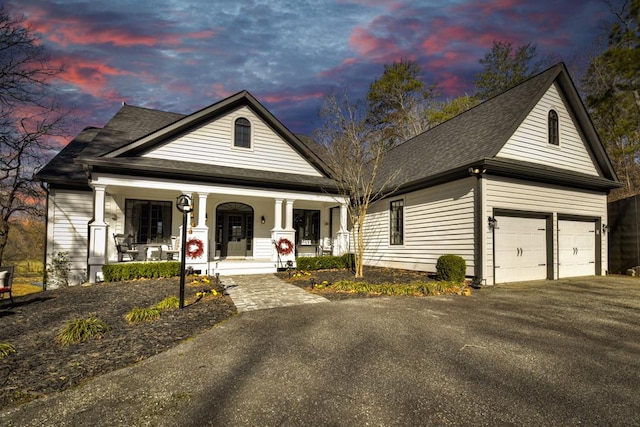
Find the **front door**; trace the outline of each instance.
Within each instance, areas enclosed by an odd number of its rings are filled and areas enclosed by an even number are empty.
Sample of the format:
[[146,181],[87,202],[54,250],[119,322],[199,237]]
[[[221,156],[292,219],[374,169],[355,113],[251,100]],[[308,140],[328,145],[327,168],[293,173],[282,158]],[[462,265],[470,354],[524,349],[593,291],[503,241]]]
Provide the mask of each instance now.
[[240,203],[232,202],[220,205],[217,209],[216,222],[216,252],[222,257],[246,257],[252,255],[253,225],[253,210],[250,206]]
[[227,246],[226,256],[231,257],[242,257],[246,256],[246,215],[240,214],[226,214],[225,217],[226,222]]

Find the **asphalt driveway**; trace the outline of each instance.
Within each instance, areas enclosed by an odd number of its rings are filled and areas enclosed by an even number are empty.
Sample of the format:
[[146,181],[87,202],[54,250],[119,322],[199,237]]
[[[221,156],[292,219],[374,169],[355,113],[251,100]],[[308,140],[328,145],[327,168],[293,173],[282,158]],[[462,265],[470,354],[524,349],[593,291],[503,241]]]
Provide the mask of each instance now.
[[167,352],[128,368],[91,380],[85,385],[0,413],[0,425],[37,426],[131,425],[136,426],[300,426],[323,425],[341,426],[446,425],[640,425],[640,279],[608,277],[495,286],[477,291],[470,297],[388,298],[362,299],[247,312]]

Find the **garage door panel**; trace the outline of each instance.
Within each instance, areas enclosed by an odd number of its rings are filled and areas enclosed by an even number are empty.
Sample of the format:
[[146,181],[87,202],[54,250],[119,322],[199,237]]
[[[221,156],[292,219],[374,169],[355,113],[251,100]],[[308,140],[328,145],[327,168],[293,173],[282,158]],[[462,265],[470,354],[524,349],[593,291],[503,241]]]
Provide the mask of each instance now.
[[541,218],[529,218],[496,216],[497,222],[497,227],[494,232],[495,240],[495,283],[545,279],[547,274],[546,220]]
[[596,244],[595,221],[584,221],[558,220],[558,234],[559,260],[558,273],[560,278],[582,276],[595,275]]

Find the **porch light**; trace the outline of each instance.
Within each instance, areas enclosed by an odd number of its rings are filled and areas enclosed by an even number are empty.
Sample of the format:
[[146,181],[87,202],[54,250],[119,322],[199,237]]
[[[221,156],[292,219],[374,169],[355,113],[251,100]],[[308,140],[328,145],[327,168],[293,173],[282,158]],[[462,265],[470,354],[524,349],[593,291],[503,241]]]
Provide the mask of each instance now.
[[184,308],[185,279],[186,269],[186,246],[187,220],[187,216],[193,209],[191,197],[182,193],[181,195],[177,197],[176,207],[183,215],[181,246],[181,259],[180,282],[179,308]]
[[262,215],[261,218],[261,224],[265,224],[266,220],[264,215]]
[[488,225],[491,230],[493,230],[497,228],[497,224],[498,222],[496,218],[494,217],[489,216],[488,219]]

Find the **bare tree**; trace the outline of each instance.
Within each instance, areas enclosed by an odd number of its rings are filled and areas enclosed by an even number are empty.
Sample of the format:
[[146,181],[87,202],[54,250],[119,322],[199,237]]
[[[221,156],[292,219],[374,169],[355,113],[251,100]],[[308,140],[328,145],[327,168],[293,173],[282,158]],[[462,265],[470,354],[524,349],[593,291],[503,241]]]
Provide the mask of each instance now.
[[338,95],[334,94],[325,98],[319,114],[323,121],[323,126],[315,132],[316,138],[326,150],[325,157],[334,172],[334,177],[338,182],[341,195],[350,198],[348,212],[353,228],[353,243],[355,254],[355,277],[363,277],[363,272],[365,245],[364,240],[364,229],[366,214],[372,202],[392,192],[387,186],[396,176],[381,177],[377,176],[387,149],[385,142],[375,135],[375,127],[367,118],[366,105],[361,101],[351,103],[345,91]]
[[52,96],[51,78],[61,71],[59,68],[51,66],[43,48],[34,34],[25,24],[23,17],[13,17],[5,9],[0,9],[0,264],[7,244],[12,219],[22,215],[42,216],[43,192],[33,180],[33,173],[42,166],[53,149],[52,137],[63,133],[65,120],[68,115],[61,109]]

